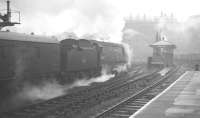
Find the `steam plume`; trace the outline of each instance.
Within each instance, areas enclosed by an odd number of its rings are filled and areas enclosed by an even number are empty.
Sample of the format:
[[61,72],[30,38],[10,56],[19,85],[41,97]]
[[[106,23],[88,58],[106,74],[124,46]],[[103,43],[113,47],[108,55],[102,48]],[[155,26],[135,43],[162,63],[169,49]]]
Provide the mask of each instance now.
[[[167,19],[166,19],[163,21],[158,23],[158,25],[158,28],[162,30],[167,36],[168,40],[176,45],[177,45],[176,54],[183,54],[196,53],[200,53],[199,50],[199,43],[200,45],[199,38],[200,38],[199,35],[200,24],[199,20],[200,18],[197,14],[197,16],[193,16],[191,17],[187,20],[183,22],[174,21],[172,22],[167,21]],[[161,25],[159,25],[159,24],[163,24]]]
[[92,84],[92,83],[99,82],[97,83],[102,82],[104,82],[110,79],[111,78],[112,78],[116,75],[112,74],[108,74],[106,70],[104,69],[103,68],[101,76],[94,78],[89,79],[85,79],[79,80],[74,82],[74,84],[72,84],[70,88],[81,86],[88,86]]
[[124,45],[125,52],[127,56],[127,63],[128,61],[127,66],[131,66],[133,59],[132,61],[133,57],[133,51],[128,44],[122,43],[123,47]]
[[18,97],[23,99],[26,100],[34,101],[37,100],[46,100],[51,99],[55,97],[63,95],[65,92],[63,86],[62,86],[55,81],[51,81],[53,82],[46,82],[41,85],[33,85],[29,83],[28,83],[23,87],[22,91],[19,92]]
[[107,36],[107,35],[116,36],[120,36],[123,25],[123,17],[116,15],[118,11],[115,6],[111,5],[109,1],[103,0],[62,0],[58,2],[57,0],[50,0],[52,1],[46,0],[41,1],[39,0],[31,1],[23,0],[18,1],[12,1],[13,5],[22,12],[22,24],[15,27],[18,32],[24,32],[28,33],[33,32],[36,34],[51,35],[55,35],[59,34],[63,32],[75,32],[79,36],[90,33],[95,34],[93,33],[101,34]]
[[126,72],[128,68],[128,64],[123,64],[125,65],[120,65],[115,68],[114,67],[114,71],[118,72],[118,73],[122,72]]
[[44,84],[38,85],[33,85],[29,83],[25,84],[25,85],[22,90],[18,95],[18,98],[22,98],[21,99],[34,101],[39,100],[46,100],[54,98],[62,95],[67,94],[68,90],[69,90],[75,87],[86,86],[88,86],[92,84],[93,83],[104,82],[115,76],[114,74],[109,74],[108,75],[107,70],[103,69],[100,76],[88,79],[90,78],[83,78],[76,81],[73,84],[69,85],[61,85],[56,81],[49,81],[42,83]]

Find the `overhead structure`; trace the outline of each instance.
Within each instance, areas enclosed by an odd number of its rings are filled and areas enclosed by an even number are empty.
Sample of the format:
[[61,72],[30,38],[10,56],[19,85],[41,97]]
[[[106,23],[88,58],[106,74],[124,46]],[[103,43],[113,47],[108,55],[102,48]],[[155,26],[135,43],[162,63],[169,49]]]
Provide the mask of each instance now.
[[[7,0],[7,7],[6,12],[5,14],[5,10],[1,10],[0,13],[0,21],[1,19],[0,24],[0,30],[5,27],[8,26],[14,26],[16,24],[20,24],[20,12],[18,11],[12,11],[10,7],[10,2],[11,1]],[[12,15],[14,15],[15,13],[15,20],[17,21],[12,21]]]

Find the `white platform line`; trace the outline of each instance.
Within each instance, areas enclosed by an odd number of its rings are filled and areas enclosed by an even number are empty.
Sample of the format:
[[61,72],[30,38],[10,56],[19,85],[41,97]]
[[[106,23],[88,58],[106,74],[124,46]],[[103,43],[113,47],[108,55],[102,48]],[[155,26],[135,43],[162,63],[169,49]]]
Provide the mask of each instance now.
[[182,75],[178,78],[180,79],[178,79],[168,87],[162,92],[151,100],[140,109],[128,118],[135,118],[136,115],[137,117],[137,113],[138,114],[144,110],[148,105],[155,101],[155,100],[166,92],[179,81],[188,73],[190,72],[188,71],[186,72]]

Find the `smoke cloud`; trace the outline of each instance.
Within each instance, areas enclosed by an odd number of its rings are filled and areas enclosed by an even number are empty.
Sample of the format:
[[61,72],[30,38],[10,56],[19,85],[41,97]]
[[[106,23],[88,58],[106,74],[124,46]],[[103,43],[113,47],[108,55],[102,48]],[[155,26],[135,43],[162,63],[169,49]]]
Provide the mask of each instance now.
[[[135,32],[124,33],[123,37],[123,42],[129,46],[130,50],[129,52],[128,50],[129,57],[129,61],[130,59],[129,64],[132,60],[132,62],[146,62],[148,55],[149,57],[152,53],[152,49],[148,46],[150,45],[152,41],[149,40],[153,39],[151,35],[150,37],[149,34],[147,34],[140,32],[134,33],[137,31],[133,31]],[[133,28],[132,30],[134,30]]]
[[44,82],[43,84],[39,85],[33,85],[29,83],[26,83],[23,88],[22,91],[21,90],[17,96],[18,98],[23,99],[27,101],[28,100],[32,101],[41,100],[46,100],[51,99],[55,97],[60,96],[65,94],[64,87],[59,84],[59,83],[55,81],[50,81],[52,82]]
[[[15,1],[11,1],[12,9],[15,9],[21,11],[21,24],[12,29],[21,32],[27,32],[25,33],[35,32],[35,34],[52,35],[59,33],[66,32],[76,32],[79,36],[84,34],[91,33],[97,33],[110,35],[112,41],[121,41],[121,31],[123,27],[124,23],[123,18],[131,14],[145,14],[152,16],[156,14],[157,15],[163,10],[169,13],[170,12],[176,13],[180,18],[185,18],[192,14],[198,13],[199,7],[197,1],[189,2],[191,1],[162,1],[158,0],[148,1],[142,0],[138,1],[134,0],[100,0],[58,0],[60,1],[54,0],[19,0]],[[1,8],[5,8],[5,0],[0,0],[1,3],[3,3]],[[193,6],[193,8],[185,10],[189,6]],[[180,7],[180,3],[182,4]]]
[[123,47],[124,47],[127,58],[127,66],[131,66],[133,62],[133,49],[131,49],[131,48],[128,44],[124,43],[122,43]]
[[108,74],[106,70],[104,68],[101,73],[101,76],[89,79],[85,79],[79,80],[74,82],[74,84],[72,84],[70,88],[81,86],[88,86],[92,84],[93,83],[105,82],[106,81],[110,79],[111,78],[115,77],[115,75],[113,74]]
[[20,32],[24,32],[28,33],[33,32],[36,34],[49,35],[56,35],[63,32],[75,32],[79,36],[86,34],[95,34],[108,35],[112,37],[113,41],[120,41],[122,38],[116,38],[121,36],[121,30],[124,23],[122,15],[115,15],[118,13],[118,9],[107,1],[105,0],[63,0],[59,1],[55,0],[42,0],[44,1],[37,0],[33,1],[27,0],[21,0],[19,1],[12,1],[13,6],[18,10],[22,11],[21,25],[17,25],[12,29]]
[[120,65],[115,68],[114,67],[114,71],[118,72],[116,73],[126,72],[128,68],[128,66],[131,66],[128,64],[123,64],[125,65]]
[[[200,27],[200,16],[191,16],[189,19],[183,22],[179,22],[177,21],[171,22],[167,21],[167,19],[161,23],[158,24],[158,28],[161,29],[166,36],[169,41],[173,43],[177,46],[177,48],[175,53],[178,54],[183,54],[196,53],[200,53],[200,47],[199,49],[200,40],[199,42],[200,37],[199,33]],[[163,25],[160,25],[161,24]]]
[[28,100],[31,101],[43,100],[47,100],[60,96],[67,94],[68,91],[73,88],[83,86],[89,86],[93,83],[105,82],[111,78],[115,77],[115,75],[113,74],[109,74],[106,69],[103,69],[100,76],[92,78],[84,78],[76,80],[75,82],[69,85],[70,84],[63,85],[59,84],[56,80],[55,78],[54,81],[48,81],[41,83],[43,84],[37,85],[33,85],[30,83],[25,83],[25,84],[22,90],[18,93],[16,98],[26,101]]
[[175,54],[175,55],[190,54],[199,54],[200,52],[200,46],[199,48],[200,42],[200,31],[200,16],[198,15],[189,17],[186,21],[181,21],[172,16],[167,15],[163,15],[165,16],[157,17],[154,19],[149,18],[143,19],[133,19],[133,20],[141,22],[141,24],[136,24],[136,22],[131,30],[131,25],[129,25],[130,28],[125,30],[124,33],[124,38],[123,42],[128,43],[133,50],[134,57],[133,58],[134,61],[140,60],[138,61],[144,60],[145,63],[147,58],[148,57],[152,55],[152,50],[153,50],[149,45],[154,43],[156,39],[156,33],[159,32],[161,33],[161,37],[166,37],[169,42],[176,45]]

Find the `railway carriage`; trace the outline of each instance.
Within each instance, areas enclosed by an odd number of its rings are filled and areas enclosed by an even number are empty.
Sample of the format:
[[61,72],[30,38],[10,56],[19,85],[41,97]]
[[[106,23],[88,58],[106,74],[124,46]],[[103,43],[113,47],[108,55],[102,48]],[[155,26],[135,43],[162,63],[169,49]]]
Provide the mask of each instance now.
[[59,42],[51,38],[29,35],[22,34],[10,32],[0,32],[0,85],[0,89],[1,93],[5,93],[5,89],[14,87],[18,87],[18,85],[28,81],[35,83],[39,83],[41,82],[41,78],[45,78],[51,74],[53,77],[52,73],[56,75],[59,71]]

